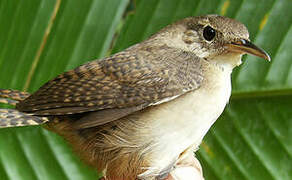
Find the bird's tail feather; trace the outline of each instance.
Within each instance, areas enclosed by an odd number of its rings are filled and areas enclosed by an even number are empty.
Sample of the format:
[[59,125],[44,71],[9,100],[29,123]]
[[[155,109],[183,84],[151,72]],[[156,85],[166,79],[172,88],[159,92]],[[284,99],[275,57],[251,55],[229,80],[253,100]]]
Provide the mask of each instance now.
[[13,105],[11,106],[16,106],[16,105],[19,101],[6,98],[0,98],[0,103],[4,104]]
[[46,123],[48,120],[48,118],[46,117],[42,117],[30,115],[19,111],[15,109],[0,109],[0,128],[12,127],[25,126],[38,125]]
[[[26,113],[25,113],[17,111],[19,110],[13,109],[0,109],[0,128],[12,127],[23,126],[39,125],[47,122],[49,118],[45,117],[34,116]],[[15,106],[18,102],[23,100],[27,98],[30,94],[26,92],[23,92],[15,90],[0,89],[0,103],[7,104]]]
[[31,95],[30,94],[26,92],[22,92],[17,90],[1,89],[0,90],[0,103],[8,104],[13,105],[15,106],[18,102],[23,100],[27,98],[27,97]]

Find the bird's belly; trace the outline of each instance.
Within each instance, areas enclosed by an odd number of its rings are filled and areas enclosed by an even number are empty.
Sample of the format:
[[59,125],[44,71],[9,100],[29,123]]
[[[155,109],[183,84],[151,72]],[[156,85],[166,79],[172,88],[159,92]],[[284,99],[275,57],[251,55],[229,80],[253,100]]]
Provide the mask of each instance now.
[[[211,80],[206,82],[198,89],[188,93],[170,102],[159,105],[159,107],[153,108],[150,113],[148,113],[147,121],[152,124],[148,127],[152,127],[151,136],[158,137],[154,153],[155,152],[160,152],[153,155],[154,164],[158,165],[160,161],[162,163],[170,162],[185,150],[191,146],[197,148],[200,144],[204,136],[212,125],[223,111],[229,99],[231,91],[230,73],[226,72],[217,77],[215,83]],[[155,158],[158,162],[155,162]]]

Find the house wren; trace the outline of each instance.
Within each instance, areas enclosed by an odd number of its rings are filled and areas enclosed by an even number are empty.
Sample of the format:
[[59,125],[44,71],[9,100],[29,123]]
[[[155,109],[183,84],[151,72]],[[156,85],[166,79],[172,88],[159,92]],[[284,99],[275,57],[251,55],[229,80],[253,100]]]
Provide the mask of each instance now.
[[197,149],[206,133],[222,112],[230,97],[231,91],[231,83],[230,76],[233,68],[241,64],[241,56],[247,53],[270,60],[269,55],[249,41],[249,34],[247,28],[239,22],[228,18],[216,15],[203,16],[186,18],[166,27],[146,40],[130,47],[125,50],[106,58],[90,62],[58,76],[44,85],[37,91],[31,95],[9,90],[1,90],[0,97],[13,99],[5,102],[15,104],[17,109],[2,109],[0,113],[0,126],[4,127],[34,125],[46,123],[46,127],[64,137],[85,162],[93,166],[99,171],[103,171],[106,179],[111,180],[158,179],[169,178],[168,173],[181,164],[186,160],[193,157],[193,152]]

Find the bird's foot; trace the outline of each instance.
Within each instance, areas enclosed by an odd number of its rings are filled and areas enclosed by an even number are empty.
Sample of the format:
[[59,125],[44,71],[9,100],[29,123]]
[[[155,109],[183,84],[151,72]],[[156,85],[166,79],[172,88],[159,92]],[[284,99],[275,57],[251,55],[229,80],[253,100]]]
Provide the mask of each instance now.
[[187,155],[180,159],[179,160],[176,164],[174,169],[170,172],[168,177],[164,180],[187,180],[191,179],[196,180],[204,180],[202,169],[201,165],[199,161],[193,154],[194,153],[188,153]]
[[[173,164],[161,171],[158,176],[155,177],[155,180],[191,180],[189,179],[196,180],[204,180],[203,175],[202,169],[201,165],[199,161],[193,154],[194,153],[187,153],[189,154],[184,154],[184,156],[177,161],[174,166]],[[107,180],[105,179],[107,178],[103,177],[98,180]],[[136,179],[139,180],[141,179]]]

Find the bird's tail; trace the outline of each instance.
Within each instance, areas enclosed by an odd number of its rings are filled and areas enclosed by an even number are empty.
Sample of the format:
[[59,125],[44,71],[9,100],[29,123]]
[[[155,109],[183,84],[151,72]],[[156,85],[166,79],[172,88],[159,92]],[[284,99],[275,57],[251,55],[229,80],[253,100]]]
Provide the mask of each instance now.
[[49,120],[48,119],[47,117],[42,117],[30,115],[19,111],[15,109],[0,109],[0,128],[13,127],[25,126],[38,125],[45,123]]
[[[13,127],[23,126],[38,125],[48,122],[48,118],[46,117],[33,116],[33,115],[21,112],[15,109],[0,109],[0,128]],[[29,96],[30,96],[30,94],[26,92],[16,91],[18,90],[12,90],[0,89],[0,103],[5,104],[7,104],[15,106],[18,102],[23,100]]]
[[23,92],[16,90],[0,89],[0,103],[13,105],[15,106],[18,102],[23,100],[27,98],[27,97],[31,95],[30,94],[26,92]]

